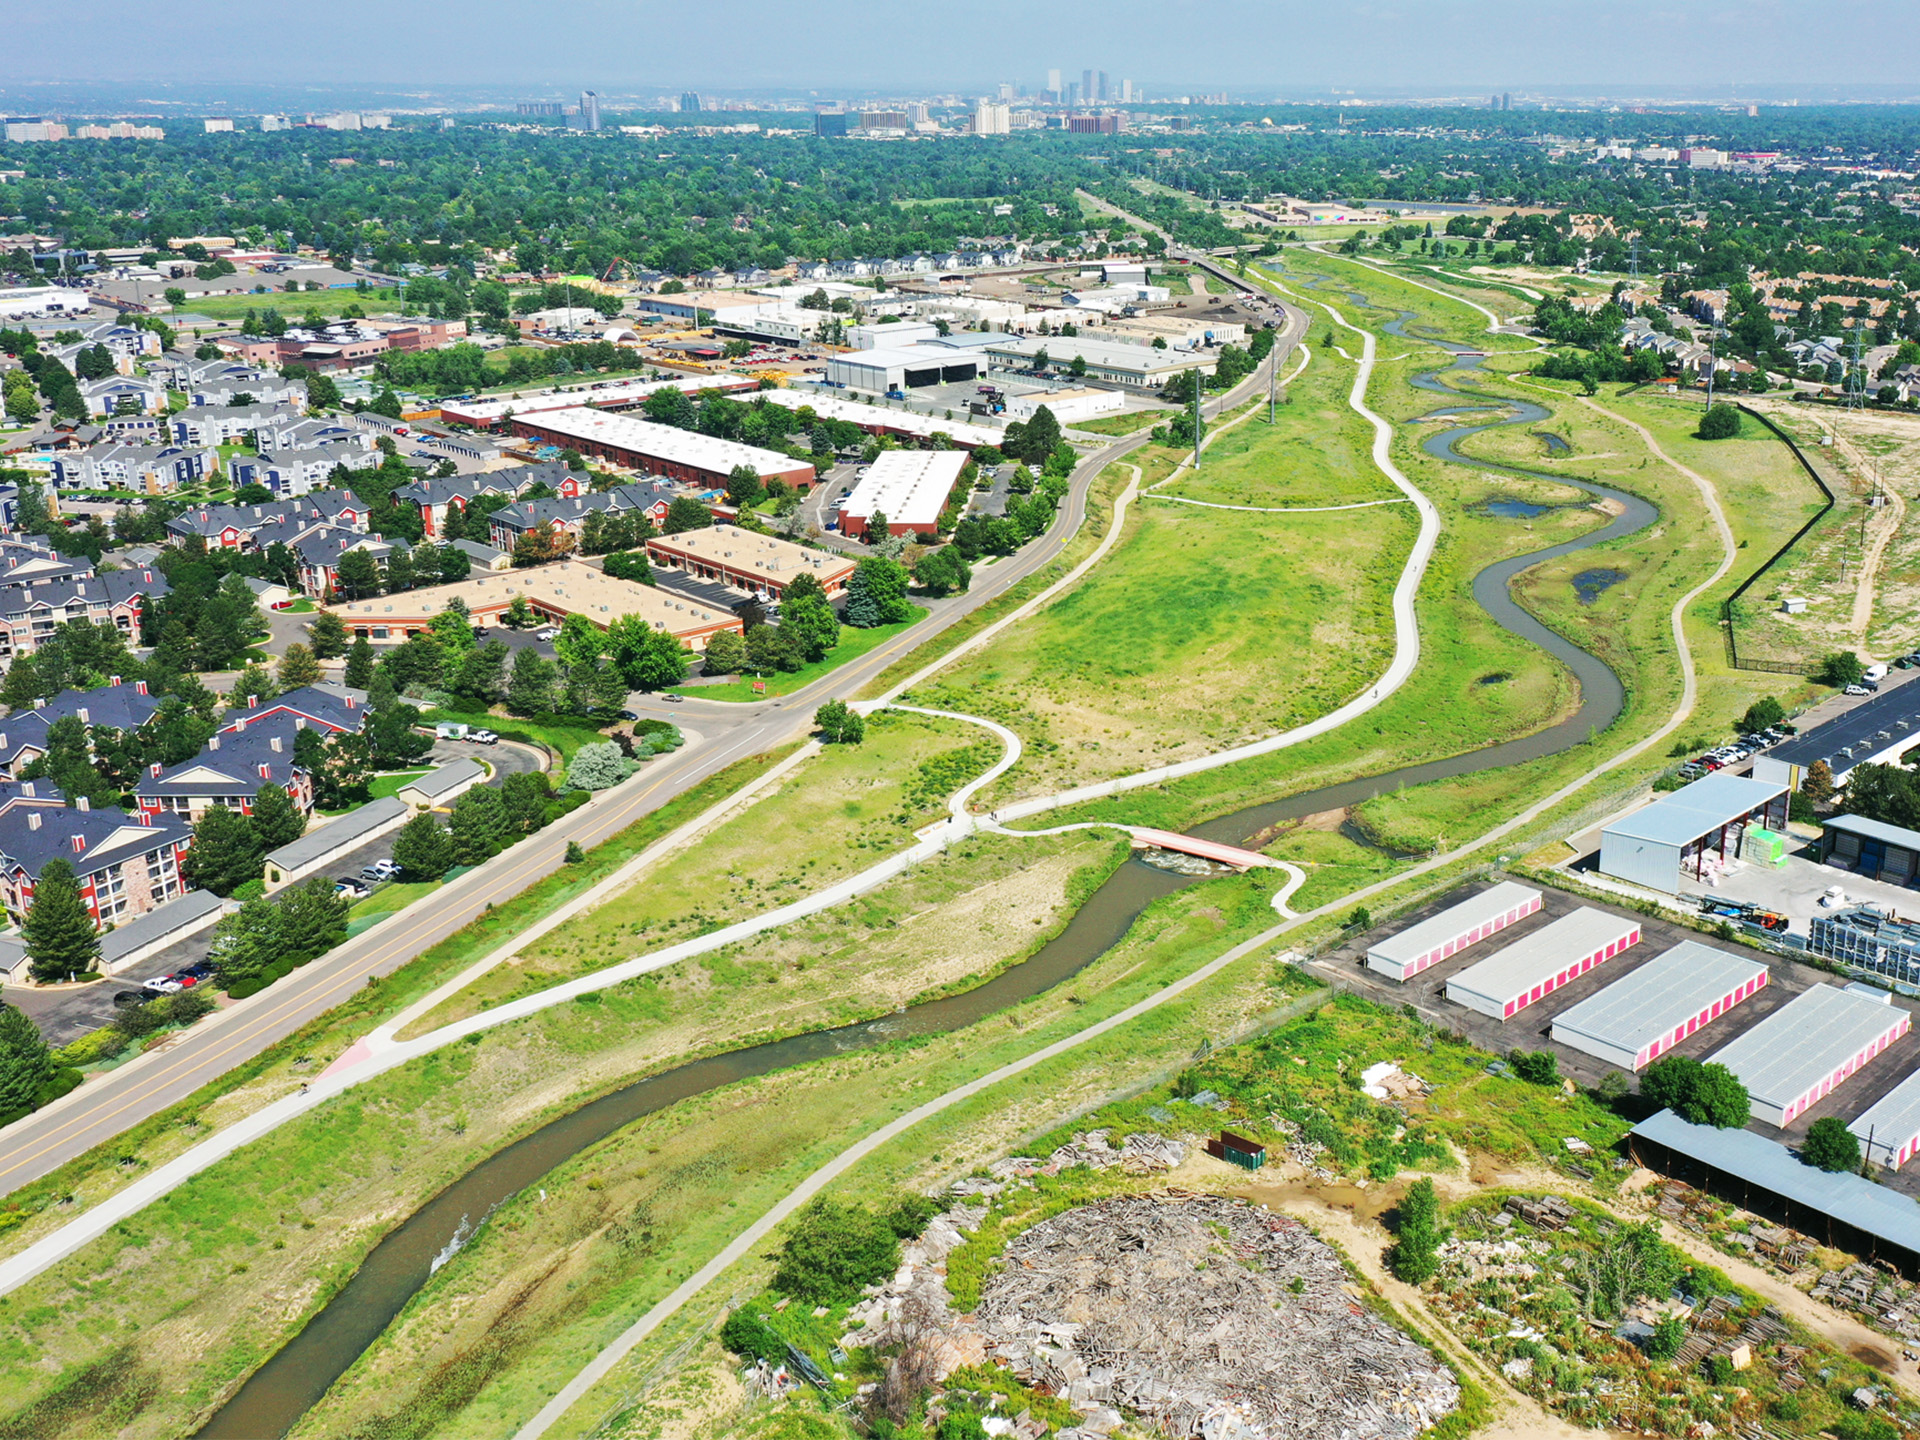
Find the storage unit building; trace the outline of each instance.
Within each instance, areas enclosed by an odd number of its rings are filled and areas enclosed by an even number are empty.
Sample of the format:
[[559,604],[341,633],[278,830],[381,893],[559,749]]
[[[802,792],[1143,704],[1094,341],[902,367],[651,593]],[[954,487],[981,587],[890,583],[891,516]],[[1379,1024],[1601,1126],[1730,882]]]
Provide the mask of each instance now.
[[1824,820],[1820,848],[1821,863],[1840,866],[1864,877],[1898,885],[1908,885],[1920,871],[1920,832],[1860,816],[1836,815]]
[[1748,1087],[1752,1117],[1783,1129],[1911,1028],[1909,1012],[1827,984],[1817,984],[1712,1055],[1708,1062],[1725,1065]]
[[1639,921],[1584,906],[1448,979],[1447,998],[1493,1018],[1506,1019],[1638,942],[1641,932]]
[[1899,1169],[1920,1150],[1920,1071],[1915,1071],[1850,1123],[1848,1128],[1859,1140],[1869,1162]]
[[1367,962],[1372,970],[1400,982],[1540,910],[1541,892],[1507,880],[1496,885],[1394,935],[1386,937],[1368,949]]
[[1722,869],[1739,853],[1747,828],[1757,826],[1777,833],[1786,827],[1788,786],[1715,772],[1603,828],[1599,867],[1602,873],[1670,894],[1677,893],[1682,878],[1699,880]]
[[875,458],[869,470],[837,508],[842,534],[867,539],[872,515],[879,513],[885,518],[889,536],[912,535],[930,539],[937,534],[939,520],[950,496],[958,486],[969,456],[963,451],[887,450]]
[[1753,767],[1754,778],[1798,789],[1813,764],[1824,759],[1836,785],[1844,785],[1853,768],[1865,763],[1895,763],[1906,750],[1920,743],[1920,688],[1902,685],[1879,694],[1838,717],[1757,755]]
[[1668,950],[1621,979],[1554,1018],[1551,1034],[1555,1041],[1635,1072],[1767,985],[1770,973],[1766,965],[1689,940]]
[[701,486],[726,487],[734,469],[745,466],[763,481],[777,478],[792,486],[811,486],[817,477],[813,465],[770,450],[590,408],[570,408],[513,417],[507,424],[510,432],[651,474]]

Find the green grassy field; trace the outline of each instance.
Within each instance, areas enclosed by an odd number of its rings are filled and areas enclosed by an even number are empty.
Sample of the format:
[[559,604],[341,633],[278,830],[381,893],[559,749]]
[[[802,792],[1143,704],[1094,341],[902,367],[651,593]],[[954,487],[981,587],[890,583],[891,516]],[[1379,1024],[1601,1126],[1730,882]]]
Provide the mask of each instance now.
[[368,315],[396,310],[402,304],[398,290],[373,290],[366,292],[346,289],[290,292],[276,290],[262,294],[203,296],[191,299],[182,307],[183,313],[201,314],[218,320],[239,321],[250,310],[274,309],[294,324],[310,310],[328,317],[337,316],[355,305]]
[[1147,411],[1138,411],[1074,422],[1067,428],[1101,435],[1118,436],[1130,435],[1147,428],[1166,422],[1178,410],[1171,407]]
[[914,620],[864,629],[842,626],[838,645],[821,660],[804,666],[792,673],[774,672],[760,678],[763,689],[755,691],[755,678],[749,675],[725,682],[674,687],[672,692],[705,700],[749,702],[787,695],[801,689],[842,666],[865,655],[910,629],[929,613],[925,608],[916,606]]

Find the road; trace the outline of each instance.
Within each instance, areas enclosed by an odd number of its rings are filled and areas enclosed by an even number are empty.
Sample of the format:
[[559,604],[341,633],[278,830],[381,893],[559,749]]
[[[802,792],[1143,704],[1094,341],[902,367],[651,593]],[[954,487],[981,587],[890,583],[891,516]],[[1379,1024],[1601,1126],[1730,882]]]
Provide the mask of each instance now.
[[[391,974],[495,905],[560,868],[569,841],[591,848],[734,763],[806,735],[815,708],[829,698],[851,698],[896,660],[1054,562],[1084,520],[1091,483],[1105,467],[1149,442],[1146,433],[1119,438],[1084,457],[1048,532],[1014,555],[979,571],[968,594],[931,603],[929,619],[785,698],[742,705],[691,698],[679,705],[643,695],[633,705],[642,715],[673,721],[694,743],[650,762],[641,774],[437,892],[432,905],[411,907],[274,985],[204,1021],[172,1045],[96,1077],[54,1105],[7,1126],[5,1153],[0,1158],[0,1194],[8,1193],[183,1100],[305,1025],[380,976]],[[1268,384],[1265,365],[1206,408],[1215,415],[1243,403]],[[1268,364],[1278,365],[1307,330],[1306,315],[1289,308]]]

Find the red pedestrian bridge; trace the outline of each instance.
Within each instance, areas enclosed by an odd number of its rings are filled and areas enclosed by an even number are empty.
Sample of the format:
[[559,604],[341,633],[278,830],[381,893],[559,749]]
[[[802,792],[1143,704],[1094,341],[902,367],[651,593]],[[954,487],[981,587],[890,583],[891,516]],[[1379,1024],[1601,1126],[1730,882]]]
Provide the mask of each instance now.
[[1254,868],[1275,866],[1276,862],[1259,853],[1174,832],[1142,827],[1128,827],[1135,848],[1158,848],[1192,855],[1229,866],[1241,872]]

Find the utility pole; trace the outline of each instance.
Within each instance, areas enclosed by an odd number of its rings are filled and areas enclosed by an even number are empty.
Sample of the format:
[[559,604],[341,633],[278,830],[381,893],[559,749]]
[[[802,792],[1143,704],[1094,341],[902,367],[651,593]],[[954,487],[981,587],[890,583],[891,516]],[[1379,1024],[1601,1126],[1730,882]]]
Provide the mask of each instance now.
[[1269,426],[1275,425],[1277,421],[1277,377],[1279,362],[1279,353],[1277,349],[1269,350]]
[[1200,468],[1204,421],[1202,405],[1203,384],[1200,372],[1196,369],[1188,372],[1192,376],[1193,390],[1192,413],[1193,439],[1193,467],[1196,472]]

